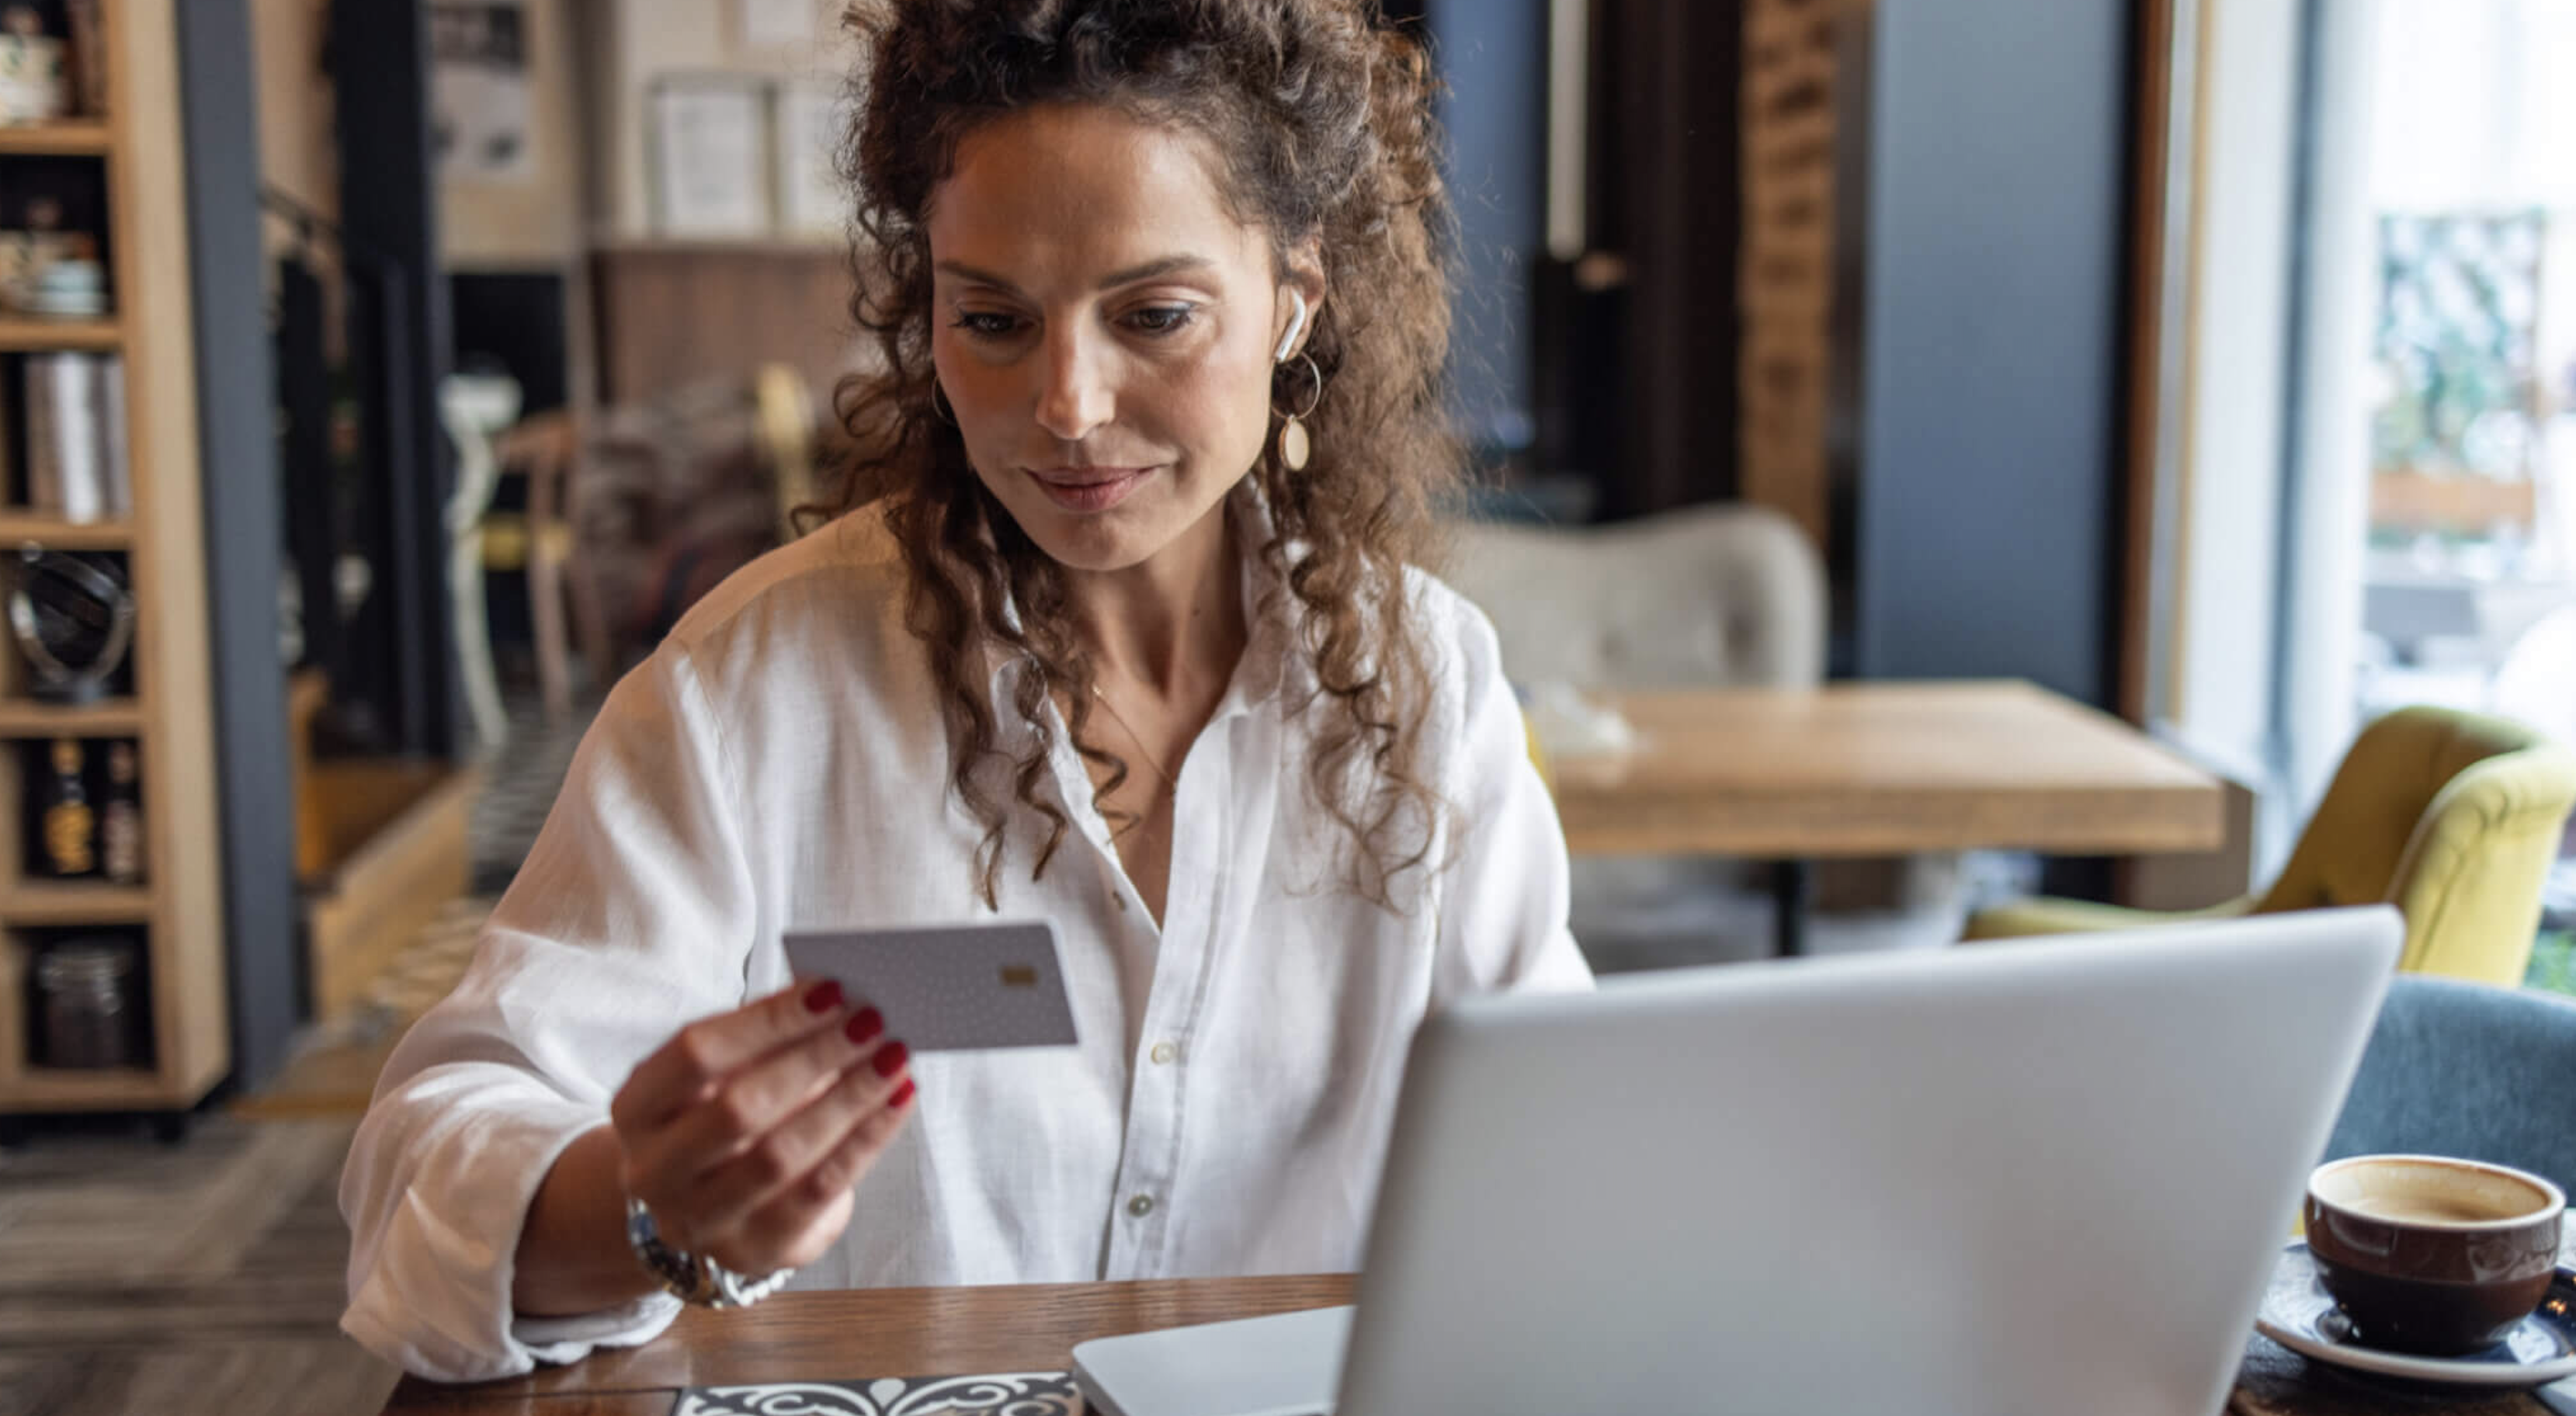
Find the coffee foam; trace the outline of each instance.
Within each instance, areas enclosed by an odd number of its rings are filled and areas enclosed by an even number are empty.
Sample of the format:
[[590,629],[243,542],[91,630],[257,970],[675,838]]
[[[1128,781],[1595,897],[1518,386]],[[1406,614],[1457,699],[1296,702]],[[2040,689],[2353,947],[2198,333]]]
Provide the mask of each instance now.
[[2530,1181],[2498,1170],[2432,1159],[2388,1158],[2332,1167],[2317,1176],[2311,1185],[2317,1199],[2353,1214],[2389,1222],[2443,1226],[2506,1223],[2539,1217],[2559,1202],[2554,1194]]

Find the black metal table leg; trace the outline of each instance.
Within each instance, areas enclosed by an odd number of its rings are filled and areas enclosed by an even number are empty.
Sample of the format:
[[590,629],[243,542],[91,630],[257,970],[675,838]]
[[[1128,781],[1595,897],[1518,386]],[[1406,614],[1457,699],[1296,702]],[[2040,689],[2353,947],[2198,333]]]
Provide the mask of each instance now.
[[1802,956],[1805,952],[1807,923],[1813,896],[1812,868],[1808,861],[1801,859],[1776,861],[1772,868],[1775,956],[1785,958]]

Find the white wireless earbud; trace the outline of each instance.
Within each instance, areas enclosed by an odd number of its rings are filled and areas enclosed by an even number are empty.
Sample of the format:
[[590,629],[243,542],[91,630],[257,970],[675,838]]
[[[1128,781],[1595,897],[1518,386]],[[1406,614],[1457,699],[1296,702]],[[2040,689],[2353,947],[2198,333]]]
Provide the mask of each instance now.
[[1291,287],[1289,292],[1293,303],[1292,319],[1274,354],[1274,363],[1283,362],[1295,348],[1308,316],[1308,306],[1301,292]]

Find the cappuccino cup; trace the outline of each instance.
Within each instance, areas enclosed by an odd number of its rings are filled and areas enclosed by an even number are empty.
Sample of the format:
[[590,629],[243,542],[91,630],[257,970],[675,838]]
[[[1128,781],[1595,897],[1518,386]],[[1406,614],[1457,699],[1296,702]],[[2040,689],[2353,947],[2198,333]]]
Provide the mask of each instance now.
[[2543,1302],[2555,1273],[2565,1195],[2547,1179],[2503,1166],[2434,1156],[2374,1154],[2328,1163],[2311,1174],[2304,1207],[2306,1238],[2322,1282],[2363,1344],[2388,1350],[2438,1356],[2466,1355],[2497,1343]]

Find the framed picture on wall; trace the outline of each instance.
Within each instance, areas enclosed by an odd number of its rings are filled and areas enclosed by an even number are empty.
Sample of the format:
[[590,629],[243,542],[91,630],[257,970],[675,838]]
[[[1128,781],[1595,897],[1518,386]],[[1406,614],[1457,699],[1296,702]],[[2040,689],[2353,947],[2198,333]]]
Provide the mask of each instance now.
[[433,146],[441,176],[516,183],[534,181],[526,14],[519,0],[437,0],[428,9],[432,50],[431,106]]
[[652,217],[656,235],[686,239],[764,238],[773,234],[768,85],[758,78],[729,74],[680,73],[657,76],[647,93],[648,154],[651,176]]
[[815,0],[734,0],[737,38],[743,47],[758,49],[809,49],[820,35],[829,31]]
[[844,231],[849,204],[836,171],[837,149],[847,114],[839,84],[817,79],[785,80],[774,86],[774,186],[778,201],[778,233],[791,239],[824,240],[839,237]]

